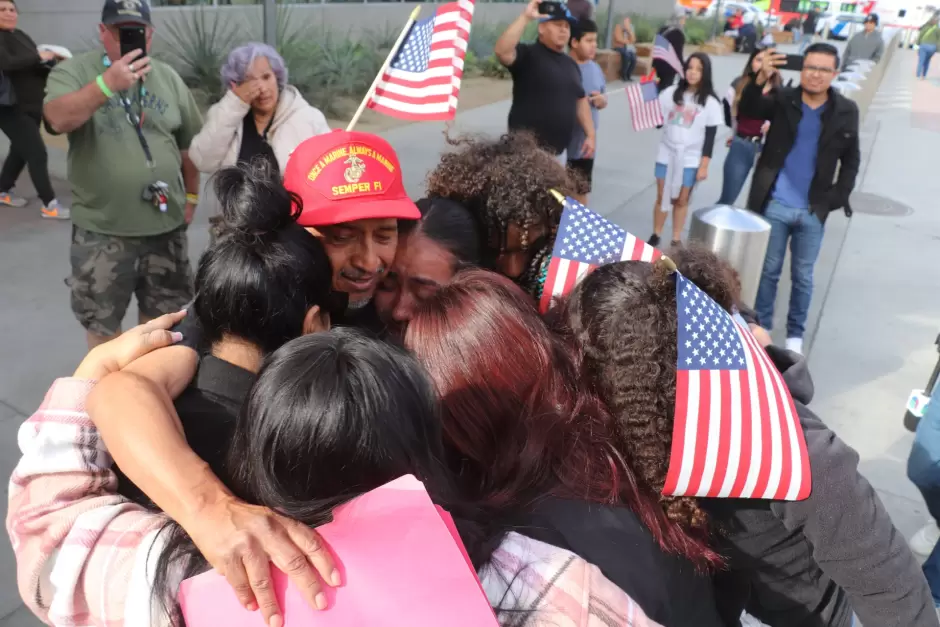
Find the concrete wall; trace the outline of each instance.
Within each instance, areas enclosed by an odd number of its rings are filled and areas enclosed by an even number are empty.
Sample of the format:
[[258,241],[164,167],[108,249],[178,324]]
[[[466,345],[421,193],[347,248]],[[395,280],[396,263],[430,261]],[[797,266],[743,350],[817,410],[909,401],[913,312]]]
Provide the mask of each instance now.
[[[57,44],[79,50],[89,48],[97,39],[97,27],[103,0],[27,0],[20,3],[20,27],[39,43]],[[336,33],[375,31],[397,27],[403,23],[416,4],[405,2],[378,2],[365,4],[349,3],[305,4],[289,5],[290,21],[299,29],[325,27]],[[260,6],[233,6],[203,9],[226,21],[230,27],[242,30],[244,41],[261,38],[262,29],[262,11]],[[659,17],[669,15],[674,4],[673,0],[613,0],[616,12],[636,13]],[[478,2],[476,12],[476,21],[497,23],[512,20],[522,9],[521,4],[505,2]],[[160,27],[201,9],[195,7],[154,8],[154,20],[160,33]],[[436,3],[421,3],[423,15],[429,15]],[[600,0],[600,9],[605,10],[611,0]]]

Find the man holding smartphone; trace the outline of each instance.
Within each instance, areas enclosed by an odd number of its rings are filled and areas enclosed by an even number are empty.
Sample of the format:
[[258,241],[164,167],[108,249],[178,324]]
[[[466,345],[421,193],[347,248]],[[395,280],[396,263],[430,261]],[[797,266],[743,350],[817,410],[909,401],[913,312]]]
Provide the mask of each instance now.
[[825,42],[809,45],[804,54],[799,87],[773,88],[771,80],[788,62],[788,56],[769,50],[760,55],[760,69],[755,80],[744,89],[739,106],[740,116],[770,121],[771,125],[753,177],[747,208],[763,215],[771,225],[771,232],[755,306],[760,325],[769,331],[772,327],[778,283],[789,243],[791,254],[792,287],[787,323],[786,348],[801,354],[813,287],[813,273],[824,235],[824,224],[830,212],[843,208],[850,217],[849,197],[854,188],[860,164],[859,129],[859,111],[856,104],[831,87],[839,66],[838,50]]
[[[590,103],[583,89],[580,69],[575,61],[564,52],[571,35],[571,24],[576,21],[564,3],[547,0],[530,0],[523,12],[500,37],[495,45],[495,53],[500,62],[508,69],[513,79],[513,96],[508,123],[509,131],[524,130],[534,133],[541,146],[564,160],[564,154],[573,137],[575,125],[579,124],[584,133],[581,154],[567,155],[567,159],[592,159],[595,148],[595,132]],[[520,40],[529,23],[538,20],[538,40],[531,44],[521,44]]]
[[89,348],[117,336],[132,295],[136,295],[141,322],[181,309],[192,297],[191,276],[186,229],[198,204],[199,173],[186,155],[191,139],[201,130],[202,118],[188,87],[171,67],[146,56],[154,33],[147,0],[106,0],[99,31],[103,47],[60,63],[49,75],[43,112],[48,130],[69,136],[68,171],[74,199],[72,210],[71,275],[66,281],[71,289],[71,308],[86,330]]

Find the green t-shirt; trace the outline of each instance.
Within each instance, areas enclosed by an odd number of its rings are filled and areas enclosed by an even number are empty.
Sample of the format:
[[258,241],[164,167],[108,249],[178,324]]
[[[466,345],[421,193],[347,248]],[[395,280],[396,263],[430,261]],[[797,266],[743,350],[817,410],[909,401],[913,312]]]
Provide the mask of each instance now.
[[[201,115],[191,93],[177,73],[167,64],[153,59],[152,70],[145,80],[145,94],[140,101],[143,113],[143,131],[155,163],[153,170],[149,167],[137,135],[117,94],[95,112],[89,121],[69,134],[68,169],[73,195],[71,214],[73,224],[92,232],[129,237],[158,235],[176,229],[184,223],[185,192],[181,170],[181,150],[186,150],[202,125]],[[76,91],[95,80],[105,69],[103,51],[84,53],[57,65],[48,78],[46,90],[46,102]],[[169,185],[168,210],[164,213],[142,197],[147,185],[161,180]],[[136,96],[131,95],[131,105],[136,113],[140,111]]]

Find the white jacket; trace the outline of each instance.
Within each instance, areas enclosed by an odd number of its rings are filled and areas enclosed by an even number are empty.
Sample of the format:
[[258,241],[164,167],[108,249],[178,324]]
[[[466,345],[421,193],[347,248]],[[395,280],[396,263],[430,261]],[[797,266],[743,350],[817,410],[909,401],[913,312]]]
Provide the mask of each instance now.
[[[244,117],[250,113],[250,106],[229,90],[221,100],[209,109],[203,128],[190,144],[189,157],[201,172],[211,174],[224,167],[236,165],[242,140]],[[279,102],[268,135],[268,141],[273,150],[282,173],[285,169],[289,156],[300,143],[313,136],[330,132],[326,119],[321,111],[307,103],[295,87],[286,85],[281,92]]]

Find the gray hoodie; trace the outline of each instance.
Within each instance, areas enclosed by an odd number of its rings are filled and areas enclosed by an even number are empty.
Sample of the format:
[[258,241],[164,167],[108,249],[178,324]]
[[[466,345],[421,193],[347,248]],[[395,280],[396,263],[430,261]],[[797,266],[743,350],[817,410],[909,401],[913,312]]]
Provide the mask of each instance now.
[[875,627],[939,627],[932,597],[919,565],[870,484],[858,472],[859,456],[804,405],[812,399],[813,386],[804,358],[775,347],[768,347],[768,353],[781,371],[795,401],[811,462],[813,490],[809,499],[799,502],[744,500],[701,499],[721,531],[718,548],[728,557],[730,570],[716,575],[716,596],[725,622],[736,626],[743,609],[772,627],[850,627],[853,611],[864,625]]

